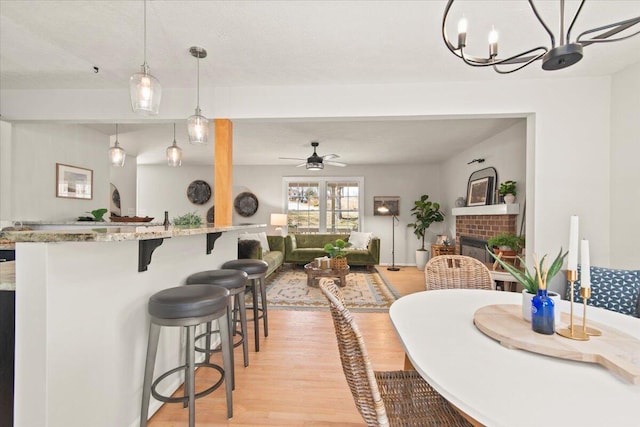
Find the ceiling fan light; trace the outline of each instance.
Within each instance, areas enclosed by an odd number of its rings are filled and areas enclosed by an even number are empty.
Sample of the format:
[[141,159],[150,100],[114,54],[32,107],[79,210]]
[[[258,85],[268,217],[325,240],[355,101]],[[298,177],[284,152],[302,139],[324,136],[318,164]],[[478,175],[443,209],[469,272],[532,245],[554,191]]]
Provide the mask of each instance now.
[[192,144],[203,144],[207,143],[209,134],[209,120],[201,114],[200,108],[196,108],[195,114],[188,118],[188,126],[189,142]]
[[306,165],[306,169],[311,170],[321,170],[324,168],[324,164],[321,162],[308,162]]
[[147,115],[158,115],[162,91],[159,81],[153,75],[149,74],[149,68],[145,63],[141,68],[140,72],[133,74],[130,78],[130,84],[129,82],[131,105],[132,109],[135,113],[139,113]]

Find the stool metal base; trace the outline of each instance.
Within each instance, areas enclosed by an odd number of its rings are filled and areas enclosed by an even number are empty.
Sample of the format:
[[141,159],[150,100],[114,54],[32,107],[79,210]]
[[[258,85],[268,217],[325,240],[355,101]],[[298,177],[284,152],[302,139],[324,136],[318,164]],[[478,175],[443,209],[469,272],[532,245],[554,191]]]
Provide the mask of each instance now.
[[[157,400],[168,403],[183,403],[188,402],[188,396],[176,397],[171,397],[162,395],[156,391],[156,388],[159,383],[170,375],[183,370],[185,371],[185,376],[188,368],[188,365],[182,365],[164,373],[164,374],[158,377],[151,385],[151,395]],[[205,362],[199,362],[194,364],[195,368],[211,368],[216,370],[220,373],[220,377],[218,381],[208,388],[200,392],[194,394],[194,399],[197,399],[206,396],[221,386],[225,377],[224,369],[218,365]]]

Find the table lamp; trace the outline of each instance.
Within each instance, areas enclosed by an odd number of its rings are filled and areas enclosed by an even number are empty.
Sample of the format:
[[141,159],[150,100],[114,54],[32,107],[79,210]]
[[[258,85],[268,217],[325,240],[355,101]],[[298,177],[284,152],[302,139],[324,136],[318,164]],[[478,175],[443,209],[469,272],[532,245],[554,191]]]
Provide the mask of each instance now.
[[287,214],[283,214],[273,213],[270,216],[270,225],[275,226],[275,230],[278,235],[283,236],[286,234],[283,231],[283,227],[287,225]]

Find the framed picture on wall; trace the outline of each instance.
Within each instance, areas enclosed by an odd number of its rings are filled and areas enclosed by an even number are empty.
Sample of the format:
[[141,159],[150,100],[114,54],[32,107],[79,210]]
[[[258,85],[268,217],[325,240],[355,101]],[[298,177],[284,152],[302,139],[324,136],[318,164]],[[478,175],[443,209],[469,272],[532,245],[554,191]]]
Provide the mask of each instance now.
[[374,216],[393,216],[391,215],[399,216],[399,205],[400,197],[396,196],[374,196]]
[[91,200],[93,196],[93,170],[64,164],[56,163],[56,197],[64,198],[81,199]]
[[471,181],[470,181],[468,189],[467,201],[467,206],[480,206],[490,204],[490,201],[492,193],[491,182],[490,177],[486,177]]

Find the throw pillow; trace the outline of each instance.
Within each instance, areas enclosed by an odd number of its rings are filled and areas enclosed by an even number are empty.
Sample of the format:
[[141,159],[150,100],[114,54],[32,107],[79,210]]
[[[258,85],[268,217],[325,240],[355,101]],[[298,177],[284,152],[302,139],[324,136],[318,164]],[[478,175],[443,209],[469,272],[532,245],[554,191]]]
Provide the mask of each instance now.
[[352,231],[347,241],[352,244],[351,249],[367,249],[369,243],[373,233],[358,232]]
[[[590,269],[591,277],[591,287],[592,293],[587,304],[621,313],[638,317],[640,316],[637,310],[638,300],[640,296],[640,271],[628,270],[619,270],[592,266]],[[580,266],[578,266],[578,279],[574,284],[574,301],[581,303],[583,302],[579,292],[580,286]],[[570,289],[567,285],[566,299],[570,298]]]
[[259,241],[262,248],[263,254],[265,254],[270,251],[267,237],[265,232],[260,232],[256,233],[243,233],[239,235],[239,240],[255,240]]

